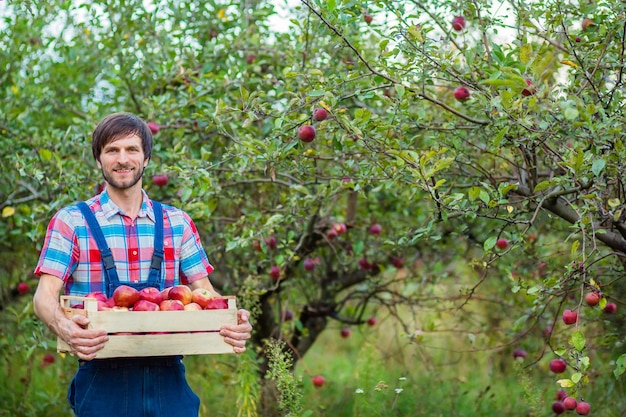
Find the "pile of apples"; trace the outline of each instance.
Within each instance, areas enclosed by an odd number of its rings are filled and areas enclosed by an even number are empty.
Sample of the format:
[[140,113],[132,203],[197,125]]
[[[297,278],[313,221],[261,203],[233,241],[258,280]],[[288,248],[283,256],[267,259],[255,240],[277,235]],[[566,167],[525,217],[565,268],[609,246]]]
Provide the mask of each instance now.
[[192,290],[187,285],[177,285],[160,290],[153,287],[149,287],[139,290],[126,285],[121,285],[114,290],[110,298],[101,292],[91,292],[85,298],[97,299],[98,303],[98,311],[105,311],[109,310],[118,311],[171,311],[228,309],[228,299],[214,296],[208,289],[200,288]]

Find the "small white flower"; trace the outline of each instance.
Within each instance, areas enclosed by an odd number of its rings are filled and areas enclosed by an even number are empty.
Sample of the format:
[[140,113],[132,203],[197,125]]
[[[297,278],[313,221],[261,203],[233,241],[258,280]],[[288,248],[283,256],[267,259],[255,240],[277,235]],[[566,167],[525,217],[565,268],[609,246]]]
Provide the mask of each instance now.
[[360,388],[357,388],[355,391],[356,394],[363,394],[364,392],[364,390]]
[[395,391],[396,394],[399,394],[404,391],[403,390],[402,388],[396,388]]

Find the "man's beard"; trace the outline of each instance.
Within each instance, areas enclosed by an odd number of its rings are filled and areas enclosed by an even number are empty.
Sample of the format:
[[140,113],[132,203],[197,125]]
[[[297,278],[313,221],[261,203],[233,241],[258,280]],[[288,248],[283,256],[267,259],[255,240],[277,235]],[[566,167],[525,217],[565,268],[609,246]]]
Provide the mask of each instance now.
[[[135,171],[134,177],[129,181],[119,182],[115,180],[110,176],[102,169],[101,170],[103,177],[108,184],[112,187],[121,190],[129,189],[138,183],[142,177],[145,169],[145,166],[139,171]],[[116,169],[123,169],[126,167],[116,167]]]

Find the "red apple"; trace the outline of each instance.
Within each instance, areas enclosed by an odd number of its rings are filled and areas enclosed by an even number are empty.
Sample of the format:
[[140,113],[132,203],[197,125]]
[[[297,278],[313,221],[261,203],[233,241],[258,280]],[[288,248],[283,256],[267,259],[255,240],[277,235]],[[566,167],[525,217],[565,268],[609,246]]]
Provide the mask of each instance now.
[[25,294],[29,292],[30,291],[30,287],[28,283],[24,282],[20,282],[17,286],[17,292],[20,294]]
[[200,308],[205,308],[209,301],[214,298],[213,294],[209,290],[205,288],[197,288],[192,291],[192,302],[196,303],[202,307]]
[[577,414],[582,415],[587,415],[590,411],[590,404],[584,401],[580,401],[576,406],[576,408],[575,409]]
[[303,265],[305,270],[308,271],[312,271],[315,269],[316,265],[313,259],[309,258],[308,258],[304,260]]
[[322,108],[316,108],[313,112],[313,118],[317,121],[322,121],[326,119],[328,115],[328,113],[326,109]]
[[168,176],[165,174],[158,174],[153,176],[153,182],[156,186],[160,187],[164,187],[168,184],[169,180]]
[[372,317],[374,316],[371,317],[367,319],[367,323],[369,326],[373,326],[376,325],[377,321],[376,317]]
[[112,297],[115,303],[115,306],[129,308],[133,306],[140,298],[138,290],[132,287],[125,285],[119,285],[114,291]]
[[574,398],[570,397],[566,397],[563,401],[564,406],[566,410],[572,410],[576,409],[577,404],[577,400]]
[[277,240],[274,236],[270,236],[268,237],[263,239],[265,244],[268,248],[272,250],[276,248],[277,244]]
[[140,300],[145,300],[150,301],[158,305],[163,299],[163,295],[159,289],[154,287],[146,287],[139,291]]
[[565,413],[565,408],[563,402],[559,401],[555,401],[552,405],[552,411],[556,414],[562,414],[564,411]]
[[496,242],[496,245],[499,249],[503,250],[507,248],[509,244],[508,240],[505,238],[498,238]]
[[455,31],[461,31],[465,28],[466,24],[466,22],[464,16],[455,16],[452,22],[452,26]]
[[561,373],[565,372],[567,366],[565,361],[564,360],[559,358],[560,359],[554,359],[551,361],[549,366],[551,371],[554,373]]
[[392,264],[395,268],[400,269],[404,267],[404,258],[402,257],[392,257],[391,262]]
[[578,35],[575,39],[575,42],[580,43],[581,41],[581,39]]
[[338,234],[336,230],[333,228],[330,228],[326,234],[327,237],[332,240],[333,239],[337,238]]
[[561,389],[556,392],[556,400],[559,401],[563,401],[564,399],[568,397],[567,391]]
[[158,123],[154,122],[147,122],[148,127],[154,136],[156,134],[160,131],[160,127]]
[[105,293],[98,291],[93,291],[95,292],[91,292],[86,295],[85,298],[94,299],[101,301],[105,303],[108,301],[107,295]]
[[43,366],[47,366],[54,363],[56,359],[55,355],[51,354],[52,353],[48,353],[46,354],[45,354],[42,360],[42,364]]
[[365,14],[363,17],[363,19],[367,24],[371,24],[371,23],[373,19],[373,15],[369,14]]
[[523,360],[524,359],[527,357],[527,352],[523,349],[516,349],[513,351],[513,355],[514,359],[518,359],[518,358]]
[[336,235],[342,235],[346,233],[347,231],[347,226],[343,223],[338,223],[334,224],[332,229],[338,234]]
[[576,311],[567,309],[563,312],[562,317],[563,321],[566,325],[570,325],[576,323],[577,321],[578,315]]
[[172,286],[167,297],[171,300],[178,300],[185,304],[189,304],[192,300],[192,290],[186,285],[179,284],[179,285]]
[[191,302],[191,303],[184,305],[184,310],[190,311],[194,311],[203,310],[203,309],[199,304],[195,302]]
[[133,306],[132,310],[135,311],[158,311],[159,309],[159,304],[156,303],[145,299],[139,299]]
[[362,258],[361,258],[358,263],[360,268],[364,270],[369,270],[373,268],[372,264],[370,264],[366,257]]
[[277,266],[272,266],[270,270],[270,277],[275,280],[278,280],[280,277],[281,272],[279,267]]
[[227,309],[228,309],[228,299],[220,297],[215,297],[208,302],[204,309],[206,310]]
[[259,240],[254,240],[252,244],[252,248],[256,251],[261,251],[262,249],[261,244]]
[[162,298],[164,300],[169,299],[169,291],[170,291],[172,287],[166,287],[168,288],[164,288],[161,292]]
[[600,294],[598,292],[594,291],[586,294],[585,299],[586,304],[591,307],[596,306],[599,302],[601,298]]
[[603,310],[604,313],[611,314],[615,313],[617,307],[615,303],[609,302],[609,304],[608,302]]
[[589,28],[596,25],[594,21],[590,19],[586,18],[582,20],[581,26],[583,31],[585,31],[589,30]]
[[316,131],[314,127],[309,125],[304,125],[300,126],[297,133],[298,133],[298,137],[304,142],[308,143],[313,141],[316,135]]
[[345,327],[341,329],[340,334],[342,338],[348,338],[350,336],[351,332],[349,328]]
[[159,309],[162,311],[180,311],[184,310],[184,306],[185,306],[180,300],[170,299],[164,299],[159,305]]
[[526,79],[525,82],[529,88],[526,88],[522,90],[522,95],[526,96],[530,96],[533,95],[536,91],[536,87],[533,86],[532,81],[531,81],[528,79]]
[[323,386],[325,382],[325,378],[322,376],[319,375],[312,378],[313,385],[318,388]]
[[461,86],[462,87],[457,87],[454,91],[454,96],[456,100],[461,101],[465,101],[470,98],[470,91],[467,87]]
[[382,226],[379,224],[372,224],[369,229],[369,233],[373,235],[380,235],[382,231]]

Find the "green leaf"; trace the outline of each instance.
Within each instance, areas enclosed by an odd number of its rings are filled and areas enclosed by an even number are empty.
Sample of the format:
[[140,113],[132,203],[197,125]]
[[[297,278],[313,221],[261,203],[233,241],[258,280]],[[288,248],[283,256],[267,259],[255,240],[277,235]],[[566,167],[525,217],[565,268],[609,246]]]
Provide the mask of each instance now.
[[577,331],[572,334],[570,338],[570,342],[578,352],[582,351],[585,347],[586,343],[585,337],[581,331]]
[[308,93],[308,96],[313,97],[317,97],[322,96],[326,93],[325,92],[324,90],[313,90]]
[[495,247],[495,244],[497,240],[497,237],[495,236],[491,236],[493,237],[490,237],[485,241],[483,246],[485,251],[488,251]]
[[557,385],[558,384],[563,388],[567,388],[572,387],[576,385],[571,379],[561,379],[557,381]]
[[39,154],[40,158],[44,161],[49,161],[52,157],[52,152],[49,150],[44,148],[40,148],[39,150]]
[[513,326],[513,330],[516,331],[520,330],[523,326],[528,320],[529,316],[527,315],[523,315],[516,320]]
[[599,176],[600,174],[604,169],[606,165],[606,161],[604,159],[600,158],[595,160],[594,161],[591,169],[595,176]]
[[564,110],[563,114],[566,120],[572,121],[578,118],[579,114],[578,110],[577,109],[572,107],[569,107]]
[[626,353],[623,353],[616,361],[616,366],[613,372],[613,373],[616,379],[617,378],[626,372]]
[[331,12],[335,10],[336,6],[336,0],[326,0],[326,2],[327,10]]
[[572,375],[571,380],[575,383],[577,384],[581,379],[582,378],[582,374],[580,373],[576,373]]

